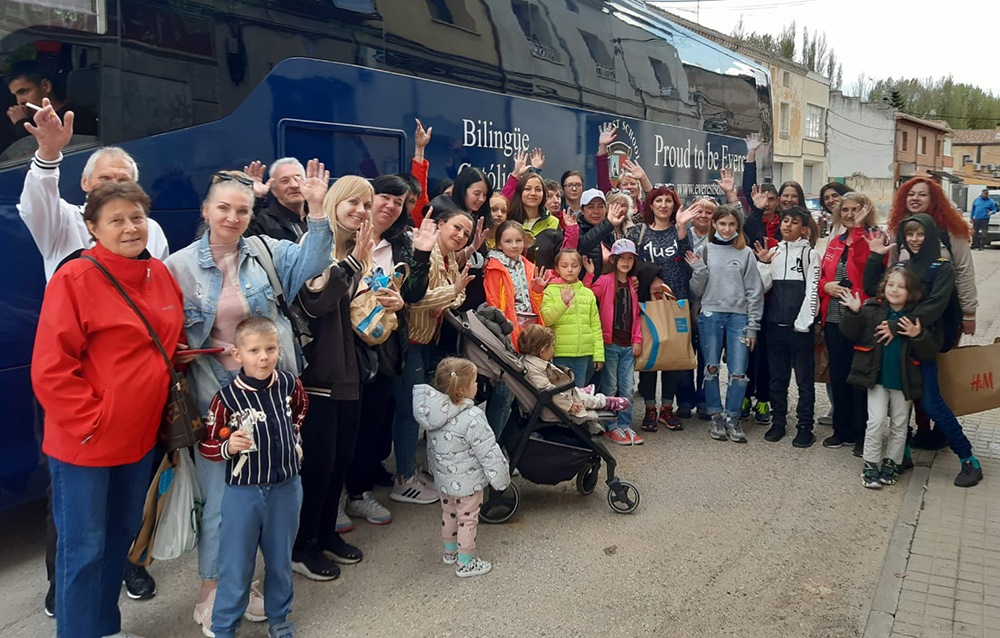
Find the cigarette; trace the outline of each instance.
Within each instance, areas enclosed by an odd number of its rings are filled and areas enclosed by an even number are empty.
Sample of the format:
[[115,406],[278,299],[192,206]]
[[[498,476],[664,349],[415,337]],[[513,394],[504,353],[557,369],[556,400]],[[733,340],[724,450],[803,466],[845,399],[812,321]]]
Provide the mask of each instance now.
[[30,108],[36,111],[39,111],[44,110],[40,107],[29,102],[28,101],[25,105]]

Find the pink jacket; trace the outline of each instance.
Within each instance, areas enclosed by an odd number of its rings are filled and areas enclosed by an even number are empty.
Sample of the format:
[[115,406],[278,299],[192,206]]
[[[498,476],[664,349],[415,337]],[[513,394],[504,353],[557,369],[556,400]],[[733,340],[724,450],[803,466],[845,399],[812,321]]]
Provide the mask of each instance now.
[[[612,341],[616,280],[614,271],[600,276],[589,285],[597,300],[604,342],[609,345]],[[632,343],[636,344],[641,343],[641,335],[640,306],[637,293],[638,281],[636,277],[629,277],[629,285],[631,296],[632,322]]]

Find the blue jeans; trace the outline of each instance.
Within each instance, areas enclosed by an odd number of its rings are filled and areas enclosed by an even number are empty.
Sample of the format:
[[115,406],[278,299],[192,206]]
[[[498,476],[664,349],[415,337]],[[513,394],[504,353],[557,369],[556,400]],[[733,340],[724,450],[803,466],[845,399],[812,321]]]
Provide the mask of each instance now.
[[631,428],[632,420],[632,390],[635,368],[635,361],[631,346],[620,346],[613,344],[605,344],[605,362],[600,392],[607,396],[616,396],[623,397],[629,400],[629,408],[620,412],[616,421],[604,421],[605,428],[608,432],[618,428],[625,430]]
[[286,624],[293,597],[291,557],[293,543],[297,533],[302,496],[301,478],[296,476],[278,484],[245,486],[225,485],[222,506],[222,535],[225,540],[220,547],[219,560],[220,568],[219,581],[212,616],[212,630],[218,638],[233,638],[248,604],[258,545],[265,563],[264,592],[265,611],[273,633],[275,629]]
[[552,361],[555,365],[568,368],[573,372],[576,385],[579,388],[586,386],[590,377],[594,372],[592,355],[583,357],[554,357]]
[[121,632],[121,619],[118,603],[128,550],[141,526],[143,508],[149,484],[153,454],[151,450],[141,460],[131,464],[106,467],[78,466],[48,457],[51,480],[53,517],[58,536],[56,559],[56,581],[57,638],[97,638]]
[[491,393],[487,401],[485,412],[490,426],[494,433],[496,439],[499,441],[502,433],[509,419],[512,409],[512,404],[514,397],[512,393],[505,383],[501,382],[496,385],[492,386]]
[[698,365],[694,371],[680,371],[681,375],[677,390],[677,402],[679,408],[706,410],[706,403],[704,385],[705,366],[698,331],[694,330],[692,334],[693,347],[696,354]]
[[[726,416],[739,417],[748,382],[746,376],[749,354],[749,350],[746,342],[748,319],[746,315],[734,313],[702,313],[698,318],[700,342],[706,368],[704,385],[708,413],[719,414],[725,412]],[[723,345],[726,349],[729,380],[724,409],[721,397],[719,377]],[[709,368],[716,368],[714,374]]]
[[[210,461],[195,450],[195,464],[204,504],[199,521],[198,552],[198,567],[199,575],[202,580],[216,580],[219,576],[219,556],[220,534],[222,518],[221,510],[227,463],[219,461]],[[236,378],[238,371],[228,371],[232,379]]]
[[416,455],[419,432],[419,426],[414,417],[412,411],[414,386],[427,383],[436,366],[444,357],[443,349],[434,344],[416,344],[410,343],[408,348],[402,376],[396,378],[393,385],[396,407],[392,427],[392,433],[397,475],[404,478],[414,477],[416,473]]
[[919,367],[922,378],[923,394],[921,401],[924,410],[930,419],[934,420],[936,428],[940,428],[947,439],[952,450],[961,460],[972,456],[972,447],[957,419],[940,394],[937,361],[921,361]]

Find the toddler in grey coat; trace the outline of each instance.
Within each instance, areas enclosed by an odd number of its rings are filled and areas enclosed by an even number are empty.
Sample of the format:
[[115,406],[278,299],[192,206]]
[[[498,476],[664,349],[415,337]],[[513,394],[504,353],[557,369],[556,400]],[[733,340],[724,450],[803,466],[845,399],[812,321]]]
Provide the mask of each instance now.
[[427,451],[428,463],[441,496],[442,517],[442,536],[445,547],[443,562],[449,565],[457,564],[456,576],[467,577],[488,573],[493,565],[474,556],[478,518],[486,485],[503,492],[510,483],[509,465],[496,440],[485,413],[473,404],[477,389],[475,364],[465,359],[451,357],[440,362],[435,373],[435,387],[423,384],[415,386],[413,392],[413,414],[420,427],[427,432]]

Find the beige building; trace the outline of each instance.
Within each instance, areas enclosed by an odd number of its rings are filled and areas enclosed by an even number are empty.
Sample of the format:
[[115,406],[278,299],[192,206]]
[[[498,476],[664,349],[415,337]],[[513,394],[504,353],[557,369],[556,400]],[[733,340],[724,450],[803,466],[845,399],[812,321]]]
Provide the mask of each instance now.
[[710,29],[652,5],[648,5],[650,9],[704,37],[714,41],[768,68],[771,74],[775,140],[767,140],[773,144],[774,171],[772,181],[777,184],[790,180],[799,182],[807,194],[816,194],[827,180],[826,122],[830,91],[830,81],[804,66],[748,45],[720,32]]
[[961,175],[968,184],[983,184],[992,188],[1000,186],[1000,123],[993,129],[955,130],[952,142],[952,153],[956,167],[956,173]]

